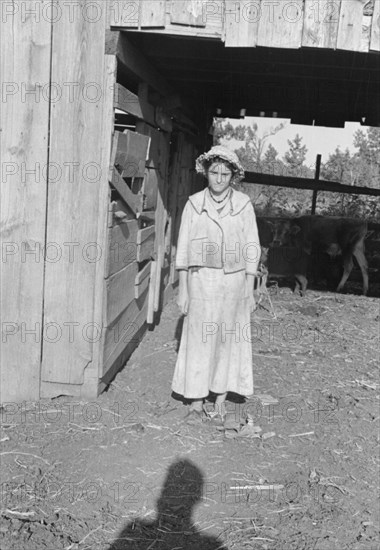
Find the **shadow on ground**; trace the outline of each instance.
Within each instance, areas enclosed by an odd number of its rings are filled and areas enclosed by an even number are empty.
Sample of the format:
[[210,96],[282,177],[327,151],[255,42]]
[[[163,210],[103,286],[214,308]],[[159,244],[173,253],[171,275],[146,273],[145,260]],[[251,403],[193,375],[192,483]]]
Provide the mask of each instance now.
[[138,519],[127,524],[108,550],[145,550],[152,547],[156,550],[171,550],[175,548],[190,550],[227,550],[217,538],[201,534],[196,528],[192,521],[192,513],[194,508],[201,499],[203,492],[204,478],[198,467],[188,460],[182,460],[173,463],[169,468],[160,496],[157,502],[157,520],[149,522]]

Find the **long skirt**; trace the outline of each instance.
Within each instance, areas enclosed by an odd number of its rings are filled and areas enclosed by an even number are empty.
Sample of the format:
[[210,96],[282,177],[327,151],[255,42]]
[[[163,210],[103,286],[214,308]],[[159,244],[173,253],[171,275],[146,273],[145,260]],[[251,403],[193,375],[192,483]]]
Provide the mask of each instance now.
[[188,313],[184,320],[181,341],[172,384],[172,390],[186,398],[195,399],[207,397],[210,391],[218,394],[232,392],[249,397],[253,392],[252,354],[249,295],[245,271],[225,274],[223,269],[201,268],[190,269],[188,274],[189,304]]

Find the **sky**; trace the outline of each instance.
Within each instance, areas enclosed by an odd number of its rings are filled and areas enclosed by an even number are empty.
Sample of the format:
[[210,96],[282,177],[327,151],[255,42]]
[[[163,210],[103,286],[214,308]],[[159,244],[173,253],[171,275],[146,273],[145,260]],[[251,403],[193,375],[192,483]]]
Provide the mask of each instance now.
[[[275,135],[268,138],[266,145],[267,146],[271,143],[279,153],[279,157],[282,158],[284,154],[289,148],[287,140],[293,140],[297,132],[303,139],[302,144],[306,145],[308,150],[305,163],[309,166],[315,164],[317,154],[322,154],[322,162],[327,162],[330,153],[333,153],[338,145],[343,152],[347,147],[352,153],[356,150],[353,145],[353,135],[359,129],[366,131],[367,127],[361,125],[357,122],[345,122],[345,128],[336,128],[291,124],[289,119],[257,117],[247,117],[244,119],[228,119],[233,126],[244,124],[249,126],[255,123],[258,125],[258,134],[260,138],[265,131],[278,125],[282,122],[287,122],[286,126]],[[231,142],[232,148],[236,148],[235,143]],[[236,144],[239,148],[239,141]]]

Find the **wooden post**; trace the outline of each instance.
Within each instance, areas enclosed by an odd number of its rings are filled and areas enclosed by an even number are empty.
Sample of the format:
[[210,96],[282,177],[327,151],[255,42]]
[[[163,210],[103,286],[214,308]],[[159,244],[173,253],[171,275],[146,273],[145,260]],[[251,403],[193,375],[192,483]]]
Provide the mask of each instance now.
[[[321,162],[321,154],[318,154],[316,160],[316,166],[314,179],[316,182],[319,181]],[[311,214],[313,215],[315,214],[317,197],[318,190],[316,189],[314,190],[313,191],[312,203]]]

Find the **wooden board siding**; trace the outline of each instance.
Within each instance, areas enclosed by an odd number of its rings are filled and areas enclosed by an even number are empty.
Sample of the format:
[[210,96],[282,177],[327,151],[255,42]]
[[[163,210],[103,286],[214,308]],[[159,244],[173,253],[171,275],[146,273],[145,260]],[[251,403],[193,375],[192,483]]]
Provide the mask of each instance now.
[[288,48],[311,47],[357,51],[380,51],[379,28],[379,1],[374,1],[374,14],[363,16],[363,9],[368,3],[363,0],[294,0],[287,2],[283,0],[186,0],[166,0],[163,17],[163,2],[150,2],[143,0],[124,4],[120,1],[120,7],[112,10],[118,14],[112,18],[111,25],[118,28],[126,28],[131,31],[144,32],[223,40],[226,47],[252,47],[258,46]]
[[126,2],[125,0],[112,0],[112,2],[109,2],[109,23],[111,27],[137,28],[139,27],[140,9],[140,5],[139,0],[135,0],[130,2]]
[[108,232],[107,259],[106,277],[108,277],[119,271],[136,260],[137,254],[137,246],[138,224],[136,220],[130,220],[112,227]]
[[[57,243],[63,247],[65,243],[74,243],[74,262],[66,252],[60,261],[46,264],[45,271],[44,315],[46,324],[55,323],[66,337],[44,341],[42,367],[42,381],[83,385],[85,369],[91,364],[93,357],[93,344],[91,335],[83,337],[82,332],[94,322],[94,298],[97,261],[102,261],[102,252],[97,241],[99,217],[99,191],[105,175],[100,165],[103,143],[102,136],[102,92],[105,67],[104,45],[105,35],[105,10],[97,22],[78,17],[71,21],[69,10],[63,10],[63,16],[53,24],[52,82],[59,83],[72,82],[77,84],[75,101],[66,93],[51,105],[50,138],[50,163],[62,168],[64,175],[60,181],[54,181],[54,171],[49,174],[47,229],[47,241]],[[77,323],[77,335],[71,343],[68,338],[67,323]],[[74,168],[67,173],[67,162]]]
[[305,9],[302,42],[302,46],[322,48],[327,48],[336,49],[339,20],[340,0],[330,1],[332,0],[305,0]]
[[[43,333],[42,329],[43,279],[44,266],[43,253],[45,242],[46,189],[47,191],[46,168],[48,161],[49,96],[51,41],[51,25],[43,18],[37,26],[33,17],[22,18],[20,9],[13,17],[3,15],[1,26],[1,73],[3,85],[1,146],[3,175],[1,185],[1,228],[0,232],[3,249],[1,268],[1,310],[3,327],[3,341],[1,347],[1,402],[7,402],[39,399],[41,350]],[[36,10],[41,9],[42,2],[35,3]]]
[[370,46],[370,50],[380,52],[380,2],[375,0],[374,7],[374,11],[372,19],[371,32]]
[[138,266],[136,262],[133,262],[123,269],[110,277],[106,281],[107,305],[106,303],[105,320],[106,326],[109,326],[129,304],[134,298],[134,286],[135,278],[138,272]]
[[141,28],[148,27],[148,28],[155,27],[165,27],[165,22],[166,18],[165,16],[166,4],[165,0],[143,0],[140,4],[140,24]]
[[[107,251],[108,239],[108,211],[111,195],[111,190],[108,180],[108,174],[112,143],[112,135],[114,128],[113,90],[116,78],[116,60],[115,56],[105,55],[105,61],[104,82],[103,86],[104,92],[103,96],[104,100],[102,110],[102,154],[101,159],[103,176],[100,187],[99,194],[98,233],[97,241],[103,250]],[[93,398],[99,392],[99,379],[103,371],[103,365],[105,332],[103,328],[103,318],[106,305],[106,287],[105,283],[106,271],[106,261],[97,263],[96,270],[94,300],[94,323],[101,328],[101,336],[93,345],[93,361],[90,368],[85,371],[83,388],[81,388],[81,398]],[[106,251],[103,256],[105,261]]]
[[257,43],[259,22],[261,13],[260,1],[252,2],[236,2],[236,0],[226,0],[225,5],[224,30],[224,39],[226,47],[254,47]]
[[114,163],[122,177],[132,178],[137,177],[144,177],[145,163],[148,157],[148,153],[150,144],[150,138],[129,130],[125,130],[124,133],[116,131],[114,135],[114,145],[115,150]]
[[111,175],[111,181],[112,185],[118,192],[120,196],[125,202],[132,212],[136,214],[138,212],[142,210],[142,195],[134,194],[119,173],[116,168],[114,168]]
[[144,199],[144,210],[148,210],[155,209],[157,204],[158,186],[158,176],[157,171],[153,169],[147,168],[145,172],[145,176],[143,184],[142,191]]
[[174,24],[186,25],[198,27],[206,27],[204,20],[203,15],[203,2],[200,0],[175,0],[171,6],[171,23]]
[[[128,357],[135,347],[139,344],[140,340],[141,328],[145,325],[147,313],[148,295],[147,289],[137,300],[133,299],[125,309],[121,313],[113,323],[106,327],[105,331],[104,352],[103,375],[113,367],[120,356]],[[118,368],[122,365],[120,362]]]
[[141,262],[155,258],[155,249],[154,245],[155,239],[155,233],[151,233],[141,244],[137,245],[137,254],[136,256],[137,262],[141,263]]
[[339,21],[339,25],[337,43],[337,49],[356,51],[361,51],[362,33],[363,11],[364,3],[358,0],[349,2],[343,0],[341,4]]
[[259,22],[257,46],[284,48],[299,48],[301,44],[303,24],[303,0],[295,0],[291,2],[279,2],[275,0],[267,0],[261,4],[262,8]]

